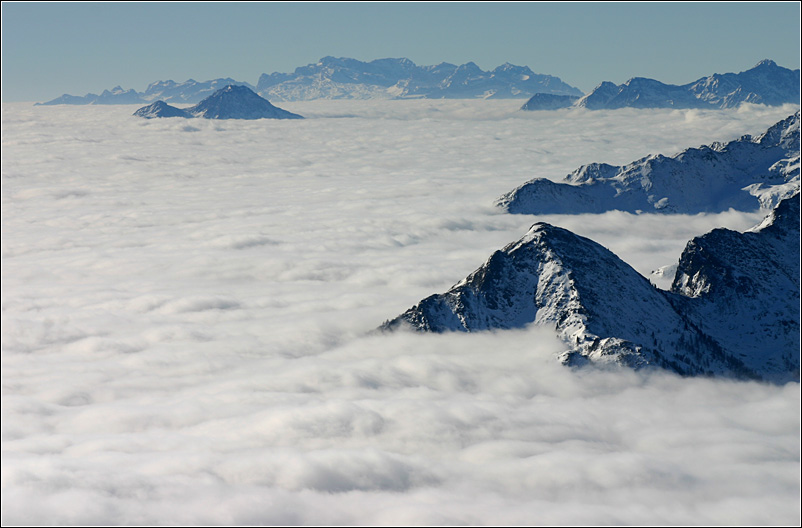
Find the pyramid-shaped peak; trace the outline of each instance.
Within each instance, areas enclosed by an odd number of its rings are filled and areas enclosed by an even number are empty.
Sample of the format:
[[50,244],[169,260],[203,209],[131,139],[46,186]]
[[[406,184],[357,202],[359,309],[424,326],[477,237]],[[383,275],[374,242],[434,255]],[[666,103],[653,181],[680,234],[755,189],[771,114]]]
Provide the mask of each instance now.
[[210,119],[303,119],[303,117],[274,106],[267,100],[261,97],[246,86],[229,84],[193,106],[184,110],[172,107],[163,101],[159,101],[138,110],[133,114],[142,117],[198,117]]
[[763,59],[754,66],[754,68],[765,67],[777,67],[777,63],[772,60],[768,59]]
[[237,85],[233,84],[229,84],[219,91],[224,93],[228,92],[235,93],[244,93],[242,94],[250,93],[257,94],[245,86]]
[[535,222],[529,229],[518,241],[508,245],[508,247],[519,246],[530,242],[535,239],[538,239],[543,236],[552,233],[557,230],[561,230],[562,229],[546,222]]
[[303,117],[273,106],[268,100],[261,97],[248,87],[239,85],[229,84],[186,111],[195,116],[216,119],[259,119],[263,118],[282,119],[298,119]]
[[270,104],[267,100],[263,98],[246,86],[233,84],[229,84],[218,90],[204,100],[205,101],[212,101],[217,100],[222,101],[233,100],[242,101],[251,101],[255,103]]
[[551,224],[544,222],[537,222],[531,226],[524,238],[533,235],[543,234],[550,233],[557,231],[564,231],[563,229],[555,226]]

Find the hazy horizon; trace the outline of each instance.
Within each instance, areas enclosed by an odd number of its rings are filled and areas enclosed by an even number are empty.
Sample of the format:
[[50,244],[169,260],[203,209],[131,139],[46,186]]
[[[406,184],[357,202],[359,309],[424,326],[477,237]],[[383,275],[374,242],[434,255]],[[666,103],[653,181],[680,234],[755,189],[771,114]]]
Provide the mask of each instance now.
[[712,74],[744,71],[766,58],[790,69],[799,69],[800,9],[798,2],[586,3],[143,3],[2,2],[2,101],[49,101],[66,93],[81,96],[117,86],[142,92],[150,82],[170,79],[179,82],[192,78],[199,81],[228,77],[255,85],[261,73],[290,72],[326,56],[347,57],[367,62],[382,58],[407,58],[419,65],[474,62],[486,71],[508,62],[529,67],[536,73],[553,75],[586,93],[604,80],[620,84],[633,77],[650,77],[669,84],[684,84]]

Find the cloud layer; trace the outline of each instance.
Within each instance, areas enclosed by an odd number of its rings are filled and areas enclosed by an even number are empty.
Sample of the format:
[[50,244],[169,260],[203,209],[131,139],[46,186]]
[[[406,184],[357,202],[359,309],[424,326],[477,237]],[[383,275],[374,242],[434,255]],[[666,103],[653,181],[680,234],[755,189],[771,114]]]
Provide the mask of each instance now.
[[3,522],[11,524],[637,524],[790,524],[799,518],[799,385],[780,387],[627,372],[572,371],[553,362],[561,345],[546,328],[463,336],[373,335],[368,332],[429,294],[444,291],[539,219],[554,223],[604,244],[644,274],[675,262],[688,239],[718,226],[744,230],[759,221],[761,214],[730,213],[673,217],[623,214],[539,217],[502,214],[491,207],[494,198],[533,177],[561,178],[584,162],[625,163],[650,153],[672,154],[684,148],[761,132],[794,110],[754,106],[735,111],[518,112],[516,101],[314,102],[284,104],[306,121],[226,121],[142,120],[130,116],[134,107],[37,107],[3,104],[2,221]]

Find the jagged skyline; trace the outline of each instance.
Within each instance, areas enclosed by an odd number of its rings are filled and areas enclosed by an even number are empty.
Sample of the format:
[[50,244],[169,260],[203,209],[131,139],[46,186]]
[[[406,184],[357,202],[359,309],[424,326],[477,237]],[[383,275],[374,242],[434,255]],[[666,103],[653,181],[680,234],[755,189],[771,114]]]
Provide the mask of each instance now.
[[118,85],[140,91],[155,80],[206,80],[228,76],[254,85],[262,73],[288,72],[329,55],[368,61],[381,58],[408,58],[419,65],[474,62],[486,71],[507,62],[555,76],[587,93],[602,80],[619,84],[634,76],[652,77],[667,83],[683,84],[715,72],[741,72],[766,57],[789,69],[799,68],[800,11],[797,3],[627,3],[403,4],[243,3],[239,4],[173,3],[116,4],[4,2],[2,6],[3,36],[3,102],[48,100],[62,93],[83,94]]

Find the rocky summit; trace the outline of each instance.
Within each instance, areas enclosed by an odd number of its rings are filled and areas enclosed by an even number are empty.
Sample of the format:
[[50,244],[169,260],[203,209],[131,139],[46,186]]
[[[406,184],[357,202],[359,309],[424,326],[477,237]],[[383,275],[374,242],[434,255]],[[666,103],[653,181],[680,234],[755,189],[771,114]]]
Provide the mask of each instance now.
[[667,84],[654,79],[635,77],[620,85],[606,81],[601,83],[588,94],[574,100],[565,99],[553,100],[546,106],[534,96],[523,106],[522,110],[553,110],[572,106],[592,110],[631,108],[720,109],[736,107],[743,103],[778,105],[800,102],[800,70],[789,70],[766,58],[750,69],[739,73],[714,74],[684,85]]
[[160,118],[179,117],[187,118],[194,117],[185,110],[172,106],[163,101],[156,101],[155,103],[138,109],[133,115],[138,117],[149,118]]
[[689,242],[681,255],[671,289],[676,307],[696,323],[699,329],[726,349],[736,352],[749,371],[759,373],[764,379],[779,381],[798,378],[800,362],[800,195],[782,201],[760,225],[745,233],[724,229],[716,229]]
[[555,110],[573,105],[580,97],[573,95],[560,95],[543,93],[539,93],[532,96],[521,108],[523,110]]
[[714,232],[690,242],[681,258],[671,292],[660,290],[606,248],[586,238],[550,224],[538,223],[521,239],[494,253],[481,267],[443,294],[432,295],[380,327],[387,332],[404,328],[427,332],[472,331],[515,328],[533,324],[554,328],[568,348],[559,358],[568,365],[613,364],[636,368],[659,367],[684,375],[712,375],[779,382],[799,380],[799,194],[782,202],[765,222],[749,233]]
[[245,86],[229,85],[213,94],[194,106],[187,109],[187,112],[197,117],[213,119],[260,119],[264,118],[277,119],[302,119],[302,116],[290,112],[277,107]]
[[651,155],[623,166],[595,163],[582,166],[557,183],[545,178],[535,178],[498,198],[494,204],[510,213],[525,214],[565,214],[600,213],[611,210],[632,212],[694,214],[704,212],[721,212],[730,209],[752,211],[762,208],[769,210],[782,199],[792,195],[800,189],[800,112],[796,112],[756,137],[745,136],[724,144],[720,143],[687,149],[673,156]]
[[133,115],[146,118],[165,117],[197,117],[211,119],[246,119],[250,120],[267,118],[272,119],[303,119],[303,117],[277,107],[255,93],[246,86],[228,85],[192,107],[181,109],[169,105],[162,100],[137,110]]
[[221,78],[200,82],[190,79],[184,82],[158,81],[151,83],[143,93],[117,87],[100,95],[90,93],[83,96],[65,95],[36,105],[137,104],[160,100],[170,103],[197,103],[227,85],[243,85],[271,101],[285,101],[327,99],[481,98],[527,98],[537,93],[560,94],[581,97],[584,93],[555,76],[533,72],[529,67],[506,63],[486,72],[472,62],[461,65],[444,63],[428,66],[418,66],[407,58],[385,58],[366,62],[348,58],[337,58],[329,56],[321,58],[318,62],[297,68],[291,73],[276,72],[260,76],[256,87],[230,78]]
[[527,98],[536,93],[579,96],[583,95],[580,90],[567,84],[557,77],[533,72],[530,68],[506,63],[486,72],[473,62],[460,65],[445,63],[420,67],[407,58],[386,58],[365,62],[348,58],[339,58],[328,56],[315,63],[295,69],[294,73],[281,73],[263,74],[257,84],[257,92],[274,100],[349,99],[466,98]]

